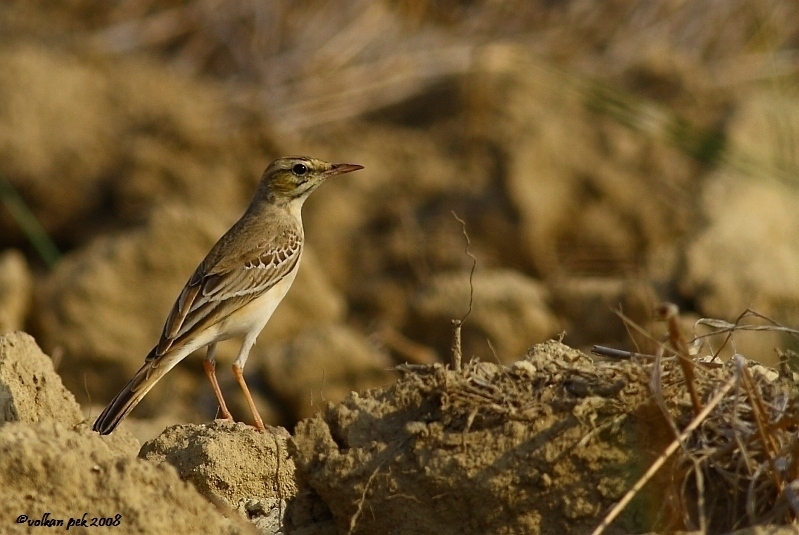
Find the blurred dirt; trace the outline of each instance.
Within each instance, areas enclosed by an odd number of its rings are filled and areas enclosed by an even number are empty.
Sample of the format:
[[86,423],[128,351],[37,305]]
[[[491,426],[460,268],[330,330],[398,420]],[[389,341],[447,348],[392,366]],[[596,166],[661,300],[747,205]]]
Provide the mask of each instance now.
[[[391,362],[387,355],[375,349],[374,345],[356,331],[340,324],[331,323],[321,325],[305,331],[286,343],[271,350],[264,360],[262,376],[268,387],[294,421],[307,417],[326,405],[329,401],[344,399],[351,391],[359,391],[384,384],[395,376]],[[335,368],[328,365],[329,361],[335,361]]]
[[412,317],[410,325],[417,338],[435,347],[447,347],[453,336],[452,320],[466,317],[471,297],[471,309],[462,331],[463,342],[470,352],[485,360],[497,359],[507,363],[515,361],[530,345],[550,338],[562,330],[550,307],[550,297],[547,288],[538,282],[512,270],[493,269],[477,271],[471,279],[468,272],[442,273],[433,276],[411,300]]
[[[731,119],[727,135],[741,152],[731,155],[732,166],[718,170],[711,175],[701,194],[701,208],[706,223],[691,238],[686,248],[684,270],[680,276],[680,290],[695,300],[699,309],[711,317],[724,317],[730,311],[751,308],[790,325],[799,325],[799,272],[796,261],[799,256],[799,242],[794,238],[799,230],[799,214],[793,209],[799,202],[795,179],[779,162],[799,149],[796,145],[781,149],[780,132],[799,123],[799,109],[794,98],[788,98],[775,91],[757,91],[742,97],[738,109]],[[778,170],[766,167],[758,171],[756,180],[746,178],[747,169],[759,160],[777,162]]]
[[32,303],[33,283],[33,278],[26,259],[18,250],[8,249],[0,254],[0,334],[23,329]]

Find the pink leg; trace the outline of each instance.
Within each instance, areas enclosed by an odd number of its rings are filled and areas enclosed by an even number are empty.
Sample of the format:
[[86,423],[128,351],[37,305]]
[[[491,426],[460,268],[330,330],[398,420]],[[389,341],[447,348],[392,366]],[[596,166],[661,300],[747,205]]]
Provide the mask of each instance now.
[[216,347],[216,343],[213,343],[208,346],[206,356],[203,362],[203,368],[206,375],[211,383],[214,393],[218,401],[222,418],[233,421],[233,418],[227,407],[215,374],[215,363],[214,356]]
[[254,426],[260,431],[264,431],[265,427],[256,407],[253,399],[247,386],[243,376],[243,369],[235,364],[233,366],[233,373],[244,394],[254,419]]

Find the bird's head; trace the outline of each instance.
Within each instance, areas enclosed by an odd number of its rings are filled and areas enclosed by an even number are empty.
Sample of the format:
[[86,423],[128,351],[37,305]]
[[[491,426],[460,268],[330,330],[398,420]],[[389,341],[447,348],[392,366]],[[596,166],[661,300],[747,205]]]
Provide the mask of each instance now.
[[338,164],[333,164],[309,157],[294,156],[277,159],[268,166],[262,177],[259,189],[264,189],[273,200],[278,201],[282,200],[287,202],[295,200],[303,200],[326,179],[336,175],[354,171],[364,168],[359,165],[342,163]]

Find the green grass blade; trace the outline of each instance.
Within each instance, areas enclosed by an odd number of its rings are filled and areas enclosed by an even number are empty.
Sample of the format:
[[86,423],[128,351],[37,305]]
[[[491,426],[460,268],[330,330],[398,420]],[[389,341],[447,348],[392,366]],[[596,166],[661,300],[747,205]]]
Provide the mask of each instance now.
[[48,268],[52,269],[62,256],[57,247],[23,199],[12,185],[0,174],[0,200],[34,247]]

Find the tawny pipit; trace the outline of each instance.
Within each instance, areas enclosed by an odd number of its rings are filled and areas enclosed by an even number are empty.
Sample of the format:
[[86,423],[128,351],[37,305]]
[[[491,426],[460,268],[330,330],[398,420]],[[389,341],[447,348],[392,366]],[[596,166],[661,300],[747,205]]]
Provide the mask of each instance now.
[[193,351],[207,346],[204,368],[218,401],[222,418],[232,419],[222,395],[215,373],[216,342],[243,334],[243,343],[233,365],[233,373],[245,396],[257,428],[263,430],[264,426],[243,377],[243,370],[251,348],[275,309],[284,297],[296,276],[304,242],[301,208],[310,193],[329,177],[362,169],[358,164],[332,164],[308,157],[288,157],[275,160],[266,169],[249,206],[241,218],[220,238],[194,272],[177,299],[167,319],[159,342],[147,356],[143,366],[100,414],[92,429],[106,435],[110,433],[168,371]]

